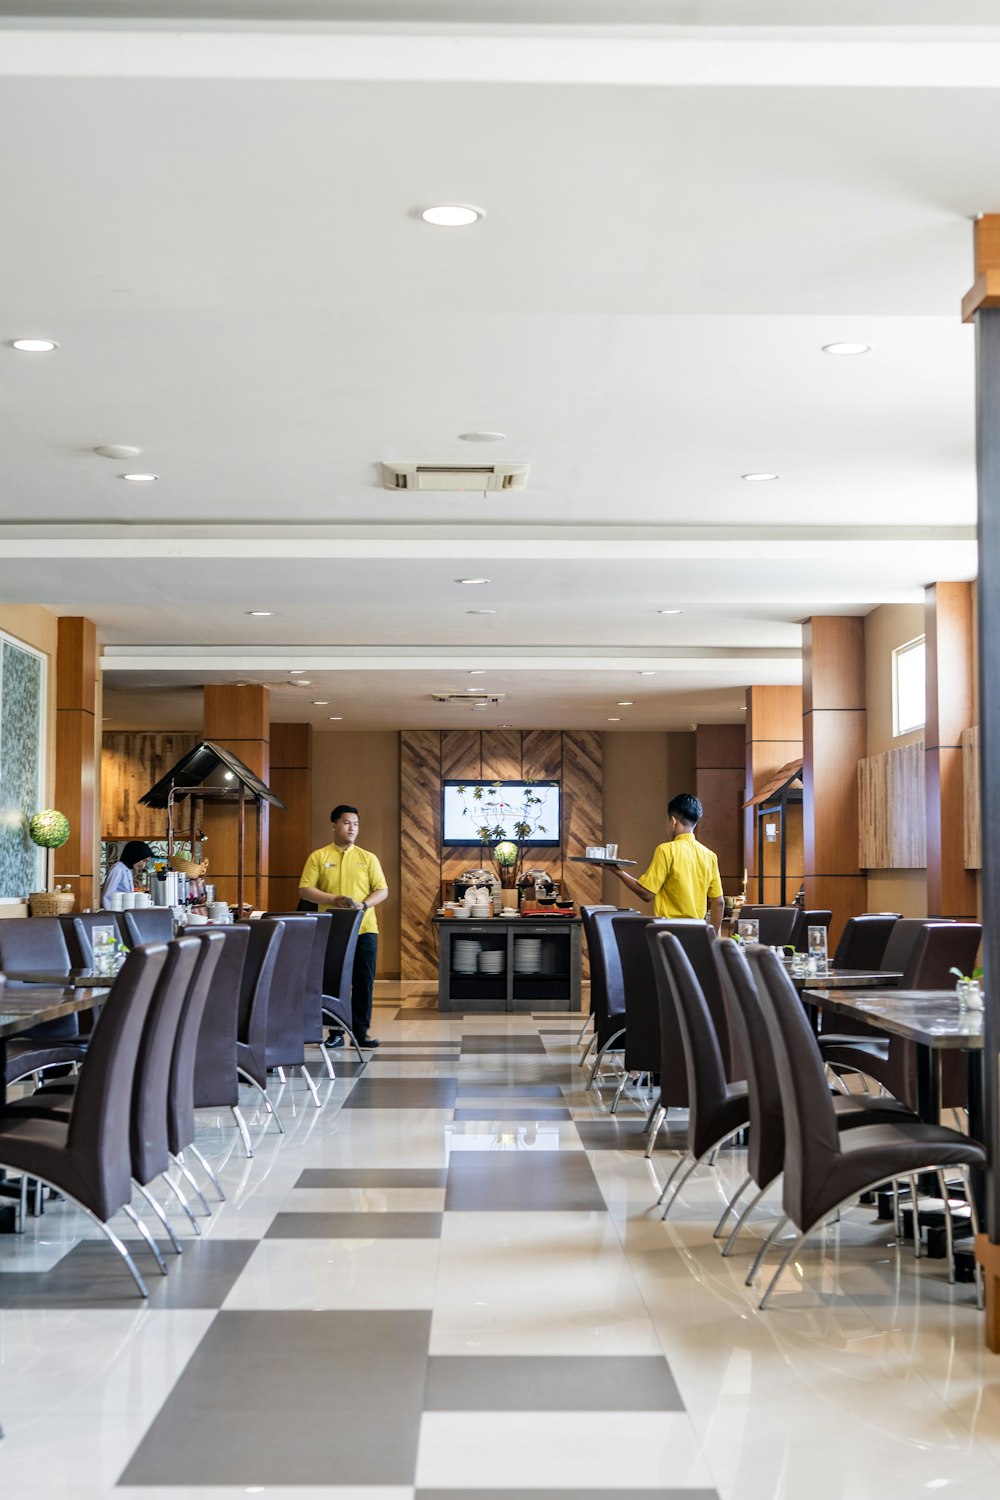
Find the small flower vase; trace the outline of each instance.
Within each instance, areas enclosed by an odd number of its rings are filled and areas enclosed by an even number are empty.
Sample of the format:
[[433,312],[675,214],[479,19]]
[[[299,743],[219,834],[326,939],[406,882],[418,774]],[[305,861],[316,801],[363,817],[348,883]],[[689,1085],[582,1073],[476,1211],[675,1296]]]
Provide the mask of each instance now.
[[956,991],[960,1009],[977,1010],[983,1010],[983,999],[980,984],[977,979],[961,979],[956,982]]

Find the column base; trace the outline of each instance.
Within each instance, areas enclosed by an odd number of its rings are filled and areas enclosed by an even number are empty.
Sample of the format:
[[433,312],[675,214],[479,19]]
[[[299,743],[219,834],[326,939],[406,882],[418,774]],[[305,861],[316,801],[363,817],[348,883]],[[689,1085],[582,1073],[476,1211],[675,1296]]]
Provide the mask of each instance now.
[[1000,1245],[991,1243],[985,1234],[978,1234],[975,1241],[976,1261],[983,1267],[985,1286],[985,1344],[991,1352],[1000,1354]]

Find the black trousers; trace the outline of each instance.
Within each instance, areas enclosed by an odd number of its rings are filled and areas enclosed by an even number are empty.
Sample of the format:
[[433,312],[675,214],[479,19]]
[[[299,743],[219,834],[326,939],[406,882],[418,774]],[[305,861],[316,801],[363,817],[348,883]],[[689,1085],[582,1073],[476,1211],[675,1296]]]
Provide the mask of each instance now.
[[378,933],[366,933],[358,936],[352,975],[352,1028],[356,1037],[361,1041],[367,1037],[371,1022],[373,990],[377,963]]

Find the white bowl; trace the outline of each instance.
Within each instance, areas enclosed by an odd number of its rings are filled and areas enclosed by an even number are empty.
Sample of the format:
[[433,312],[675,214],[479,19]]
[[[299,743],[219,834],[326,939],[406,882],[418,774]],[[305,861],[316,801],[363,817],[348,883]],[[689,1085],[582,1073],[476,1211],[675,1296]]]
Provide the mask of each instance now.
[[455,919],[463,920],[469,918],[472,914],[470,908],[462,907],[456,907],[453,914]]

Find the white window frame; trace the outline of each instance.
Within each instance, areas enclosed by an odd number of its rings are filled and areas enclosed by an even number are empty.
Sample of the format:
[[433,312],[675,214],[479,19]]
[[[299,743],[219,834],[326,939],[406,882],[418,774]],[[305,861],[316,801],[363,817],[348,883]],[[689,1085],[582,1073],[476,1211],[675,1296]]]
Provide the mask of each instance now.
[[[36,810],[41,810],[45,805],[47,765],[48,658],[46,654],[10,633],[0,629],[0,714],[2,714],[3,690],[3,657],[2,646],[5,642],[38,659],[41,663],[40,678],[40,702],[38,756],[38,782],[36,792]],[[44,851],[38,847],[36,851],[36,872],[34,889],[41,889],[44,869]],[[0,896],[0,906],[21,905],[23,898],[16,896]]]
[[[926,722],[926,639],[923,634],[894,649],[892,655],[892,694],[893,736],[898,737],[924,729]],[[907,715],[901,706],[899,673],[900,661],[918,649],[923,653],[924,665],[923,681],[924,685],[924,694],[921,704],[919,720],[912,721],[912,711]]]

